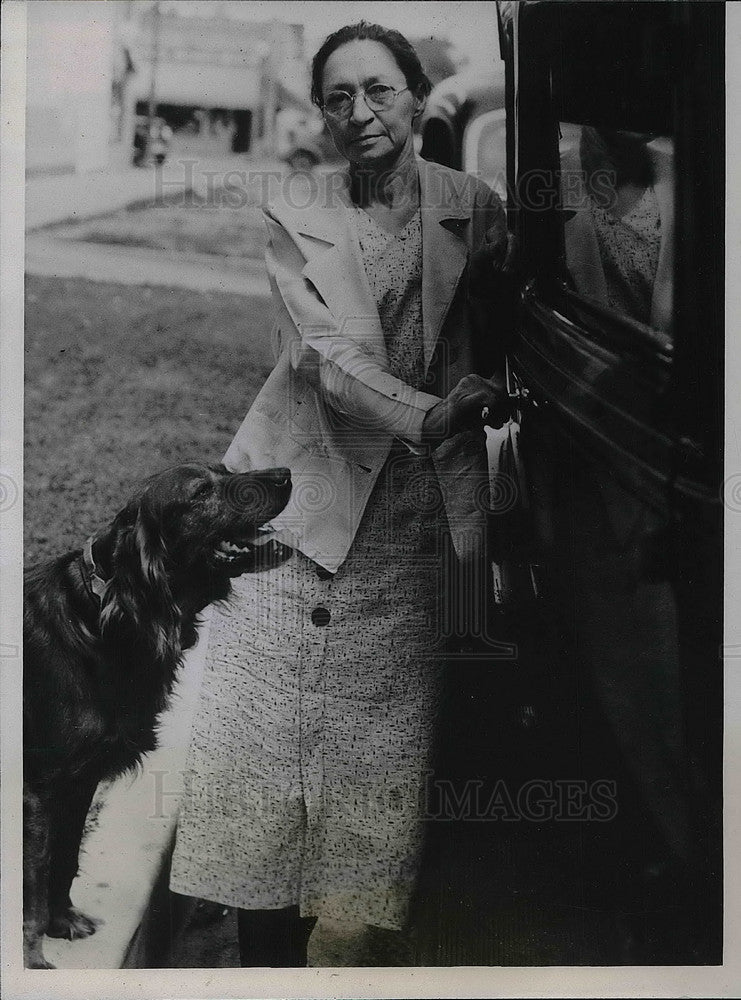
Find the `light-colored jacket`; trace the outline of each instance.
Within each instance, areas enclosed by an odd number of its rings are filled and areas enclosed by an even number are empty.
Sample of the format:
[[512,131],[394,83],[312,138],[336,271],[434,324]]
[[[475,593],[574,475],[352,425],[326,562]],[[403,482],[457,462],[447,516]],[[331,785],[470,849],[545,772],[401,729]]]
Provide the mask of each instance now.
[[[415,389],[391,375],[381,323],[363,263],[349,202],[346,173],[325,175],[314,182],[311,196],[298,207],[285,197],[270,204],[265,213],[269,239],[265,258],[277,313],[272,335],[276,364],[236,434],[223,460],[231,471],[277,466],[290,467],[294,486],[289,506],[272,522],[295,547],[332,572],[344,562],[375,482],[396,439],[403,440],[412,451],[420,451],[424,414],[475,368],[475,338],[497,338],[497,317],[469,301],[463,279],[470,250],[480,247],[488,230],[505,236],[504,212],[499,198],[477,178],[419,159],[423,256],[422,295],[425,391]],[[481,552],[486,474],[484,432],[462,432],[442,443],[432,453],[456,551],[461,559]]]

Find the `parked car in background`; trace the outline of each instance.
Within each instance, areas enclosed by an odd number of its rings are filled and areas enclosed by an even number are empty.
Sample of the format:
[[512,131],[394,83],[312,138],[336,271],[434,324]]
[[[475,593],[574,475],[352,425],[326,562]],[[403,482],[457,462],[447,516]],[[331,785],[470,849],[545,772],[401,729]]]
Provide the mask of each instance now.
[[[309,172],[321,164],[339,164],[343,162],[325,125],[321,113],[306,114],[294,109],[286,109],[279,112],[276,118],[276,152],[279,158],[289,166],[291,170],[298,172]],[[421,136],[415,136],[415,143],[418,150],[421,143]]]
[[321,163],[339,162],[339,155],[319,113],[308,113],[292,108],[287,108],[278,112],[276,119],[276,151],[279,158],[296,172],[310,171]]
[[172,128],[160,117],[156,117],[152,120],[151,129],[148,116],[137,116],[135,125],[133,163],[137,166],[142,165],[148,157],[155,163],[160,164],[164,163],[168,155],[173,134]]
[[421,157],[453,168],[476,174],[489,184],[502,198],[506,198],[506,143],[505,68],[503,62],[493,64],[491,72],[467,72],[454,75],[438,83],[431,92],[421,123]]

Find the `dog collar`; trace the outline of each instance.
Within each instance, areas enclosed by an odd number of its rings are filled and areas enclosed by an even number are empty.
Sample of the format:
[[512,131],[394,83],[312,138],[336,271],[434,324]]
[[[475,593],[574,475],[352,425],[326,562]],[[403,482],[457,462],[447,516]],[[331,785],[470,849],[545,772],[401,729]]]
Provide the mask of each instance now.
[[83,561],[88,574],[90,587],[93,593],[100,599],[102,599],[106,586],[106,582],[98,573],[93,554],[93,543],[94,539],[91,535],[84,544],[83,551]]

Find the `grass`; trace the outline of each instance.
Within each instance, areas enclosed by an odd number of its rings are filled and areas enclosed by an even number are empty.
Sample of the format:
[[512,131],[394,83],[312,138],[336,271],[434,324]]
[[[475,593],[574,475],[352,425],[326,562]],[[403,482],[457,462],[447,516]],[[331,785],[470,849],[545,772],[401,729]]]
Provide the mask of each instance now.
[[25,562],[29,564],[80,546],[88,534],[111,519],[139,479],[168,466],[190,460],[219,461],[272,365],[268,344],[271,315],[270,300],[161,287],[147,288],[28,276],[26,285],[25,394]]
[[236,181],[232,190],[216,187],[205,196],[193,192],[129,206],[103,217],[80,221],[50,230],[53,234],[88,242],[152,248],[170,252],[187,252],[241,259],[261,259],[264,253],[265,233],[260,209],[261,193],[257,181],[240,186]]

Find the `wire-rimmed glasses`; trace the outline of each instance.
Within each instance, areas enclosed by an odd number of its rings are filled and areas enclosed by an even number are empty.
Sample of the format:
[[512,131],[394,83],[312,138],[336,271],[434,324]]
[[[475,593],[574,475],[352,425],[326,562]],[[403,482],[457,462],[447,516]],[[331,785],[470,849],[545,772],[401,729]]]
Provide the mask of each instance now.
[[374,112],[386,110],[393,106],[398,95],[411,88],[407,87],[398,89],[386,84],[377,83],[365,88],[361,88],[354,94],[339,90],[332,91],[327,95],[322,108],[326,115],[336,119],[348,119],[352,113],[356,99],[362,95],[368,108]]

